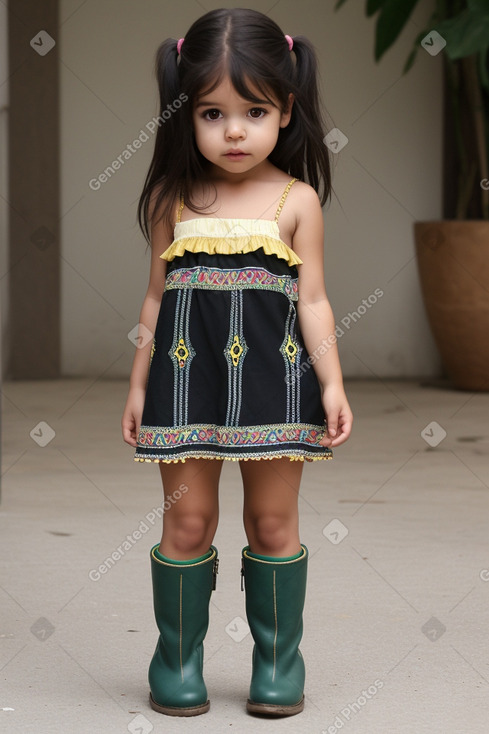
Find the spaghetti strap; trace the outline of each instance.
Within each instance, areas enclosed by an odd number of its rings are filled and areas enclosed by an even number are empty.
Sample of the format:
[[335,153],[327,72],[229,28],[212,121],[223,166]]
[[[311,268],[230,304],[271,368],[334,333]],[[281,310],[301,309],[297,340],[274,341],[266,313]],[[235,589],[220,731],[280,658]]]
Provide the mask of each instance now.
[[176,222],[180,222],[181,218],[181,214],[184,206],[184,202],[183,193],[181,193],[180,198],[180,205],[178,210]]
[[282,196],[278,207],[275,216],[275,222],[278,222],[278,219],[286,198],[290,189],[293,184],[297,179],[298,178],[292,178],[287,185]]
[[[294,182],[298,180],[297,178],[292,178],[288,183],[283,193],[278,207],[276,212],[274,221],[277,222],[285,201],[290,189]],[[183,191],[180,196],[180,203],[179,208],[177,214],[176,222],[181,222],[181,214],[184,207],[184,202]]]

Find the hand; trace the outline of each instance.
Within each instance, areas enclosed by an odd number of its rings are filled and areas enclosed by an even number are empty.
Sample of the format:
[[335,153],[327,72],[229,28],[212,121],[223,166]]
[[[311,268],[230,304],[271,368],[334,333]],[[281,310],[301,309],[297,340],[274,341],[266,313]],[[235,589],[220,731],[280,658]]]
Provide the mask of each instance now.
[[349,437],[352,429],[353,415],[342,387],[337,385],[330,385],[322,390],[322,402],[326,418],[326,435],[319,441],[319,445],[331,448],[339,445],[345,442]]
[[135,448],[137,447],[137,437],[141,423],[141,418],[143,410],[145,397],[145,390],[137,387],[130,388],[121,422],[122,432],[124,441]]

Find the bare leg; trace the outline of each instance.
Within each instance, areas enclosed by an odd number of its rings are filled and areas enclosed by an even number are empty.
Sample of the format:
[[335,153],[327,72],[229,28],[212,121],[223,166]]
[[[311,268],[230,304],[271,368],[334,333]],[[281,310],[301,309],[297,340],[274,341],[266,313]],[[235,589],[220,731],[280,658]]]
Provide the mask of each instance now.
[[195,459],[189,458],[183,463],[159,463],[165,498],[172,495],[179,488],[181,495],[163,515],[163,534],[159,549],[160,553],[174,560],[186,560],[203,555],[209,550],[217,528],[219,515],[219,505],[218,498],[219,480],[222,467],[222,459]]
[[239,462],[244,492],[243,521],[251,552],[264,555],[282,557],[294,555],[301,551],[299,532],[298,497],[303,468],[303,461],[292,461],[288,458],[279,458],[271,460],[252,460]]

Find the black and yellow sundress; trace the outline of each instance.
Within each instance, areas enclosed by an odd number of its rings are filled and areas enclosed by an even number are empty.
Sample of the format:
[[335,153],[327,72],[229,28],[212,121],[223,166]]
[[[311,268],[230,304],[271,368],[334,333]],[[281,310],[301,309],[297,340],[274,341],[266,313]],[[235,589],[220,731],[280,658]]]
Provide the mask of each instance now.
[[288,458],[308,461],[332,458],[332,450],[317,444],[325,432],[325,416],[318,379],[310,362],[300,331],[296,305],[298,298],[298,267],[303,261],[280,238],[278,218],[290,188],[297,178],[287,184],[273,220],[202,217],[179,221],[184,204],[182,196],[174,231],[174,241],[160,257],[168,261],[167,274],[151,350],[144,407],[134,461],[176,462],[191,457],[235,460]]

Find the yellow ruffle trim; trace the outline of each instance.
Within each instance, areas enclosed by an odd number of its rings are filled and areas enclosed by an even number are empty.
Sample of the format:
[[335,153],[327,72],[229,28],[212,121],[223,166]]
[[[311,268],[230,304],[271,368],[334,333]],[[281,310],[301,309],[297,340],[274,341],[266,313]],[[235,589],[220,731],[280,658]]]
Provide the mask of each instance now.
[[289,265],[296,265],[304,263],[293,250],[280,240],[267,234],[253,234],[234,237],[193,236],[183,237],[175,241],[159,257],[171,262],[176,256],[182,256],[185,251],[195,252],[205,252],[209,254],[230,254],[247,253],[262,248],[267,255],[274,255],[287,261]]
[[261,460],[271,460],[277,458],[288,458],[292,461],[306,461],[329,460],[333,458],[333,453],[323,456],[303,457],[305,456],[291,456],[287,454],[283,454],[268,456],[238,457],[197,455],[183,458],[171,459],[164,459],[144,458],[134,457],[134,461],[138,462],[159,463],[176,463],[180,462],[185,463],[187,458],[204,459],[217,459],[234,461]]

